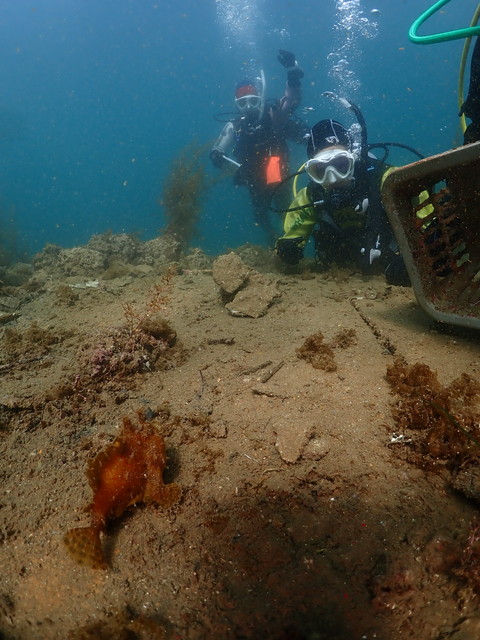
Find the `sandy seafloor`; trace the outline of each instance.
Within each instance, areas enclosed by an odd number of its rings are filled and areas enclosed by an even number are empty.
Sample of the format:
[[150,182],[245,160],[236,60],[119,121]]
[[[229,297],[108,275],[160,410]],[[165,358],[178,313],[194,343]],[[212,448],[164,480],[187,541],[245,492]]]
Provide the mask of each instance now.
[[[476,640],[480,637],[478,511],[477,443],[471,440],[467,477],[460,478],[458,464],[427,444],[418,445],[427,425],[400,426],[393,410],[398,399],[385,375],[396,360],[408,368],[423,362],[445,387],[464,374],[480,380],[480,349],[476,332],[442,330],[420,309],[410,288],[388,287],[381,275],[368,278],[338,270],[317,274],[308,263],[293,271],[280,270],[267,251],[247,246],[236,251],[246,265],[241,286],[255,295],[236,300],[252,309],[250,318],[239,316],[212,274],[212,260],[197,250],[181,257],[169,255],[161,239],[142,244],[126,236],[105,235],[73,250],[48,247],[30,264],[3,270],[0,297],[0,637],[6,640],[62,640],[72,638],[343,640]],[[138,410],[152,417],[165,439],[169,461],[164,480],[180,484],[183,496],[171,509],[139,504],[111,523],[104,540],[109,568],[97,570],[75,564],[62,541],[68,528],[88,525],[92,492],[85,473],[89,462],[113,440],[125,415],[135,421]],[[332,348],[328,367],[316,368],[297,351],[318,331]],[[173,330],[167,343],[140,335],[143,318],[161,313]],[[224,257],[225,278],[238,276],[238,262]],[[461,406],[449,424],[461,440]],[[477,410],[475,393],[467,398],[472,412]],[[430,428],[441,418],[434,411]]]

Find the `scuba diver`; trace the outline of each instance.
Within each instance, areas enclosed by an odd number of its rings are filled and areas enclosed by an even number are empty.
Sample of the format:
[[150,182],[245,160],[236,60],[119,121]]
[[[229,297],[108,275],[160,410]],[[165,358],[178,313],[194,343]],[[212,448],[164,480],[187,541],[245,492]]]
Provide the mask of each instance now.
[[467,98],[463,104],[460,111],[459,116],[465,115],[472,121],[466,128],[464,132],[464,144],[469,144],[480,140],[480,38],[477,37],[471,60],[469,90]]
[[354,265],[365,274],[373,273],[378,265],[382,265],[388,284],[409,286],[410,282],[403,260],[399,253],[381,198],[381,186],[390,169],[389,165],[370,154],[366,139],[366,129],[363,117],[357,106],[344,99],[339,100],[354,111],[359,121],[362,139],[360,143],[340,122],[332,119],[321,120],[313,126],[308,137],[307,149],[308,161],[303,165],[310,179],[309,184],[298,192],[286,214],[284,222],[284,235],[277,240],[275,249],[278,257],[286,264],[295,265],[303,258],[304,247],[313,232],[317,262],[323,269],[334,263],[341,265]]
[[[264,230],[273,245],[276,235],[269,219],[269,210],[273,197],[279,209],[288,207],[288,192],[277,187],[288,174],[288,148],[287,139],[300,143],[305,143],[304,136],[309,130],[301,121],[290,118],[301,101],[301,80],[304,75],[293,53],[280,49],[277,58],[287,71],[287,80],[284,96],[278,100],[265,102],[265,88],[262,74],[262,87],[254,79],[246,79],[237,85],[235,93],[235,104],[239,114],[226,124],[210,153],[210,158],[215,167],[220,168],[233,164],[238,167],[234,175],[234,185],[248,187],[256,224]],[[228,153],[233,150],[235,161],[228,157]]]

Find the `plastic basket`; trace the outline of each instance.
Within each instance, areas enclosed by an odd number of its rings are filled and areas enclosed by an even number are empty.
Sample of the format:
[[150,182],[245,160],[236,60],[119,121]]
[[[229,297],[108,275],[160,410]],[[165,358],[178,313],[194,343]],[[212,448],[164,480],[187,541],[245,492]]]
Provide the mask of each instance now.
[[386,179],[382,189],[383,201],[408,271],[416,297],[423,309],[438,321],[480,329],[480,141],[400,168],[394,169]]

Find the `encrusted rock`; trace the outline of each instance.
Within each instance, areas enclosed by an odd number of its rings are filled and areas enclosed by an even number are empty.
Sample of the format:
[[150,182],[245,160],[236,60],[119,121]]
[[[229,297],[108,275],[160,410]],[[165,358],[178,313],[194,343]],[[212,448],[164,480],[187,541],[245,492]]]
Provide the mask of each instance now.
[[43,250],[35,255],[33,259],[33,265],[36,270],[43,270],[41,269],[50,270],[54,267],[58,258],[62,251],[61,247],[57,245],[49,243],[50,244],[46,244]]
[[181,252],[181,247],[179,242],[171,235],[165,235],[155,238],[144,243],[142,251],[141,259],[148,264],[165,265],[178,260]]
[[29,280],[33,273],[33,268],[32,264],[20,262],[8,267],[0,267],[0,276],[3,283],[10,286],[21,286]]
[[211,269],[212,267],[213,258],[204,253],[201,249],[197,248],[193,248],[188,254],[183,257],[182,262],[182,267],[192,270],[202,270]]
[[231,315],[241,317],[245,317],[258,318],[264,315],[273,301],[281,295],[277,287],[276,281],[255,272],[249,274],[246,286],[239,291],[231,302],[225,305]]
[[281,296],[275,280],[260,274],[245,264],[238,254],[233,252],[222,255],[213,262],[212,276],[215,282],[219,287],[226,308],[232,316],[257,318],[263,316],[275,298]]
[[245,264],[263,273],[266,272],[278,272],[277,263],[278,259],[273,251],[265,247],[253,245],[248,243],[237,248],[236,247],[236,252],[241,258]]
[[231,252],[218,257],[214,262],[213,267],[212,276],[215,282],[221,289],[224,294],[234,294],[246,283],[250,269],[235,252]]
[[53,273],[68,276],[84,276],[91,278],[100,274],[106,268],[106,259],[100,252],[82,247],[76,247],[69,249],[62,249],[53,245],[48,245],[43,252],[37,255],[34,260],[35,268],[48,270]]
[[472,499],[479,503],[480,503],[480,469],[476,466],[469,466],[468,468],[462,469],[457,473],[452,482],[453,487],[458,491],[462,493],[470,499]]
[[106,233],[102,234],[92,235],[85,248],[97,251],[106,257],[109,264],[113,259],[124,263],[135,263],[139,256],[141,244],[139,240],[130,234],[123,233],[119,234]]

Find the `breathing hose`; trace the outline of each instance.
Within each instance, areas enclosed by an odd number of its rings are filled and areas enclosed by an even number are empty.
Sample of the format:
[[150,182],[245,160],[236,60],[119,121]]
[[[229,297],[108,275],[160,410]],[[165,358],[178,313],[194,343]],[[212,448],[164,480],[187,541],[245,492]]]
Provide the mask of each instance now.
[[443,42],[450,40],[462,38],[469,38],[480,33],[480,26],[475,26],[476,22],[466,28],[443,32],[438,34],[423,36],[416,35],[420,26],[439,9],[447,4],[451,0],[439,0],[416,19],[409,29],[408,36],[411,41],[416,44],[429,44]]
[[[450,0],[439,0],[426,11],[411,25],[408,35],[410,40],[416,44],[428,44],[437,43],[460,38],[466,38],[462,52],[459,72],[458,85],[458,106],[460,111],[464,101],[464,85],[465,69],[471,42],[471,37],[480,33],[480,26],[477,26],[480,15],[480,3],[477,7],[469,27],[428,36],[417,36],[417,29],[434,13],[443,6],[447,4]],[[463,134],[467,128],[465,116],[463,113],[460,117],[460,125]]]

